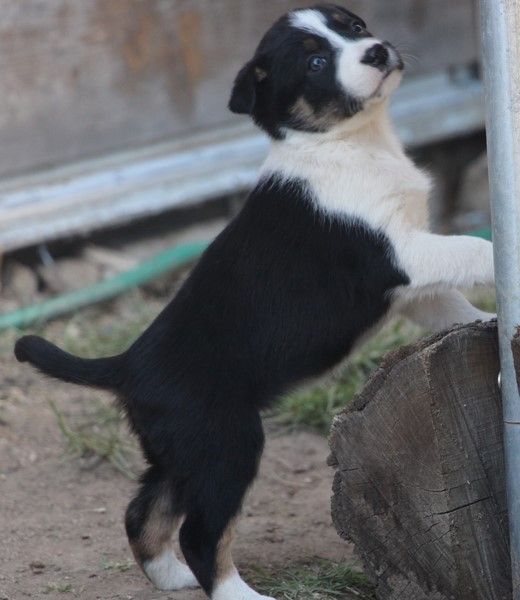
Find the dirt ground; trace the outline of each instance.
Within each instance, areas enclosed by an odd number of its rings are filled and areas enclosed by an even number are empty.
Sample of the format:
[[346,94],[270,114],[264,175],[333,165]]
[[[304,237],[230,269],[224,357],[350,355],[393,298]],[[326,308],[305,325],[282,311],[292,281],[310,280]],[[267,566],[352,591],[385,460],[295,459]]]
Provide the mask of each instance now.
[[[63,411],[79,410],[93,399],[91,391],[43,380],[27,368],[17,364],[13,359],[1,357],[0,369],[0,600],[16,600],[26,598],[68,598],[134,600],[200,600],[204,596],[199,592],[159,592],[151,586],[132,561],[123,526],[123,513],[136,485],[105,463],[89,469],[66,453],[66,445],[47,401],[52,398]],[[247,501],[239,528],[235,554],[239,567],[275,567],[315,558],[352,562],[351,548],[339,539],[331,524],[329,506],[332,473],[325,463],[328,452],[326,439],[308,432],[292,433],[273,431],[268,433],[268,440],[259,478]]]

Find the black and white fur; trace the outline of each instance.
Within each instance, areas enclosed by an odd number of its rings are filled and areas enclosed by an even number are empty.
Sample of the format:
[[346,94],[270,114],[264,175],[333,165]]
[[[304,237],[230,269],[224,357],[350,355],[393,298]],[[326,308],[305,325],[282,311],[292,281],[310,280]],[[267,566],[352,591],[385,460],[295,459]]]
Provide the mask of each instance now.
[[[492,244],[472,237],[435,235],[427,231],[427,201],[430,179],[407,158],[387,116],[387,99],[401,81],[402,61],[392,45],[373,38],[359,18],[341,7],[329,5],[292,12],[280,19],[264,37],[253,59],[238,74],[230,102],[231,110],[248,114],[272,137],[272,148],[243,210],[207,250],[176,297],[126,352],[113,358],[86,360],[72,356],[40,338],[24,337],[16,343],[16,356],[50,375],[66,381],[109,389],[116,394],[142,444],[149,466],[138,493],[127,509],[126,528],[134,555],[148,577],[158,588],[171,590],[200,585],[213,600],[252,600],[262,598],[239,577],[231,557],[232,530],[247,490],[256,475],[264,441],[260,412],[287,390],[334,367],[364,338],[393,314],[401,313],[432,329],[492,316],[475,309],[456,288],[493,283]],[[180,524],[180,545],[188,567],[175,557],[171,539]]]

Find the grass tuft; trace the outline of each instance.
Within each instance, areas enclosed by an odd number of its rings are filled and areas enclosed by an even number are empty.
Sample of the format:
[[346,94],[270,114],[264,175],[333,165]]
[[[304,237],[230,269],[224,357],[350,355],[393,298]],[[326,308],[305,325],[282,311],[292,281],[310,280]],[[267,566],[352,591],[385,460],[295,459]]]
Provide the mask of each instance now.
[[274,572],[258,569],[250,572],[248,578],[260,593],[275,597],[279,600],[327,600],[350,599],[371,600],[375,599],[374,589],[363,574],[347,566],[324,560],[318,560],[311,563],[291,565]]
[[101,561],[101,566],[103,570],[108,571],[115,571],[123,573],[128,571],[132,569],[135,563],[129,559],[120,561],[110,560],[105,557],[103,557]]
[[43,594],[66,593],[73,592],[71,583],[48,583],[42,591]]
[[94,463],[103,461],[107,462],[129,479],[135,480],[137,475],[133,465],[133,457],[137,456],[137,448],[135,442],[126,429],[122,412],[113,405],[107,405],[99,401],[95,403],[92,413],[85,418],[72,423],[57,406],[53,401],[49,400],[50,407],[54,413],[60,430],[67,441],[70,450],[75,456],[86,459],[94,459]]
[[333,376],[326,382],[289,395],[283,398],[276,409],[275,414],[276,420],[286,425],[303,425],[312,427],[325,434],[329,431],[333,417],[338,411],[348,405],[354,395],[360,392],[368,377],[378,366],[385,355],[390,351],[415,340],[423,333],[421,329],[406,322],[399,321],[388,326],[351,356],[346,365],[338,375]]

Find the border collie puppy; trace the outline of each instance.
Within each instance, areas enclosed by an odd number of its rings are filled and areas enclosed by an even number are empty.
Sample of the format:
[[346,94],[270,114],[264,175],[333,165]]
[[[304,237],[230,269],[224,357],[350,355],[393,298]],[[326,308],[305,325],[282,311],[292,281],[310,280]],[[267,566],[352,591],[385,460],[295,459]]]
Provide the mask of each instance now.
[[[262,598],[241,579],[230,556],[234,525],[247,490],[255,478],[264,442],[260,411],[294,386],[326,372],[345,358],[356,344],[392,314],[400,313],[432,329],[492,316],[475,309],[456,288],[493,283],[492,244],[474,237],[433,235],[427,231],[427,199],[431,182],[406,156],[387,116],[387,101],[402,79],[403,64],[395,47],[372,36],[362,19],[339,6],[328,5],[288,12],[265,34],[253,58],[238,73],[231,96],[230,110],[249,115],[272,139],[272,148],[243,210],[209,247],[175,298],[127,351],[116,357],[87,360],[72,356],[39,337],[24,337],[16,343],[16,356],[59,380],[113,390],[127,414],[150,465],[126,514],[126,528],[134,556],[150,580],[160,589],[175,590],[200,585],[213,600],[252,600]],[[179,525],[180,544],[187,566],[175,556],[171,540]]]

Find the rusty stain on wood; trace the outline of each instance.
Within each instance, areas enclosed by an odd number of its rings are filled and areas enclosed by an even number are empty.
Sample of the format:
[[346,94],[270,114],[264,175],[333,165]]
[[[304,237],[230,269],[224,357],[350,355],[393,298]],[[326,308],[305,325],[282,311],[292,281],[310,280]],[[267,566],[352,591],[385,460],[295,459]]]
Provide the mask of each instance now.
[[409,11],[410,19],[410,24],[412,28],[423,28],[427,24],[428,20],[428,0],[414,0],[414,5],[413,10]]
[[180,47],[187,73],[190,80],[194,83],[198,82],[204,74],[204,56],[202,48],[203,35],[202,20],[200,13],[194,10],[182,13],[179,17],[178,33],[180,42]]
[[135,73],[140,73],[149,66],[154,58],[154,50],[153,45],[156,40],[156,28],[152,16],[148,13],[140,13],[137,17],[131,31],[126,35],[123,47],[123,54],[127,64],[131,71]]

